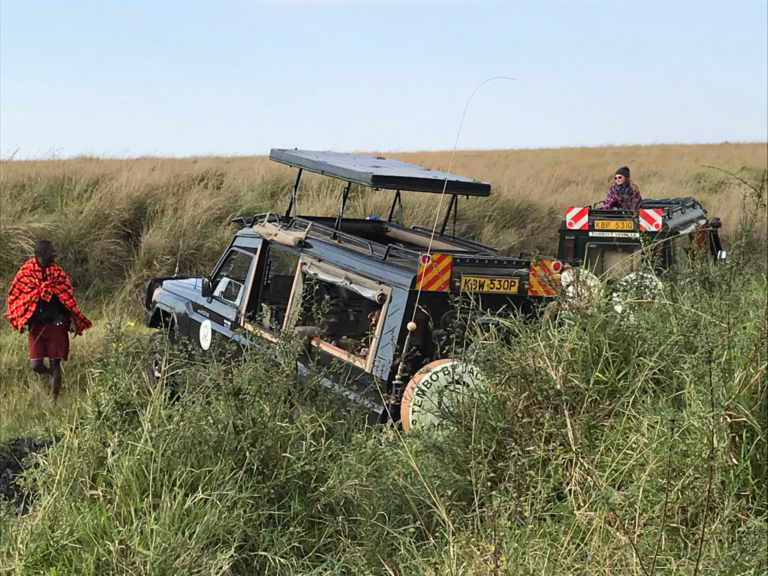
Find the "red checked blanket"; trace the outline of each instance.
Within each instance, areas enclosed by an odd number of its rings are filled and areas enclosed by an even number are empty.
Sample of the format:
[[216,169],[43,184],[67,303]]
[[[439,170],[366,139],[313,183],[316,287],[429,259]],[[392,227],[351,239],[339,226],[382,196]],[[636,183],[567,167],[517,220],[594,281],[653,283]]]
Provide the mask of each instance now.
[[49,302],[54,294],[59,300],[70,312],[75,320],[78,335],[93,325],[77,308],[70,280],[62,268],[55,264],[50,264],[46,270],[46,280],[42,280],[42,270],[35,258],[31,258],[23,264],[12,281],[7,300],[7,308],[5,315],[8,319],[12,328],[23,333],[24,326],[33,313],[40,298]]

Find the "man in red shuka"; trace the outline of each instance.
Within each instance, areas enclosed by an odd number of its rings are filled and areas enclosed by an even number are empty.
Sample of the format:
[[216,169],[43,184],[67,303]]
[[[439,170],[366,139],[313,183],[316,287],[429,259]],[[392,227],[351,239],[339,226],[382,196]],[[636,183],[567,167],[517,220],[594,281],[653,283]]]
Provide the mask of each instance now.
[[[6,315],[13,329],[23,333],[24,327],[28,327],[28,344],[31,367],[36,373],[49,375],[50,392],[55,401],[58,397],[62,381],[61,362],[68,360],[69,346],[68,329],[76,336],[93,325],[77,308],[71,283],[65,271],[55,263],[56,251],[50,240],[39,240],[34,247],[34,257],[26,261],[17,272],[11,284],[7,300]],[[45,357],[50,360],[47,366],[44,361]]]

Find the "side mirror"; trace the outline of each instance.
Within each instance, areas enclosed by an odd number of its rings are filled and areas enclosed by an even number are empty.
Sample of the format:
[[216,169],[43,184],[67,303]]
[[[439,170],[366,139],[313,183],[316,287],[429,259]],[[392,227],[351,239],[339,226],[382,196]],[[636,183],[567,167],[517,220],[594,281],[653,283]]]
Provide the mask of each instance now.
[[213,293],[213,287],[211,281],[209,277],[204,277],[202,280],[202,286],[201,293],[204,298],[211,298]]

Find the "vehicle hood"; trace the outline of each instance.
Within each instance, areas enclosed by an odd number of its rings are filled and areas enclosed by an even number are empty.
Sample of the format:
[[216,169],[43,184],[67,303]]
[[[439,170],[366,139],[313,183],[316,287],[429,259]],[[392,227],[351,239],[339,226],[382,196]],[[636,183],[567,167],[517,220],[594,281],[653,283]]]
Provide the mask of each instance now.
[[162,286],[163,291],[166,291],[183,297],[187,299],[192,300],[199,298],[201,296],[202,284],[202,278],[185,278],[183,279],[170,279],[163,281]]

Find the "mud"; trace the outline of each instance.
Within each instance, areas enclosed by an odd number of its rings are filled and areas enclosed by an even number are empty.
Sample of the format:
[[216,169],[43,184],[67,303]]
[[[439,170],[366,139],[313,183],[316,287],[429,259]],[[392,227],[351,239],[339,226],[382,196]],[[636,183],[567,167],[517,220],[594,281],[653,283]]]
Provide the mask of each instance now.
[[19,476],[30,463],[25,458],[33,453],[44,449],[53,444],[54,440],[37,440],[27,437],[16,439],[4,446],[0,446],[0,499],[11,503],[21,514],[25,514],[34,500],[35,494],[24,489],[16,482]]

